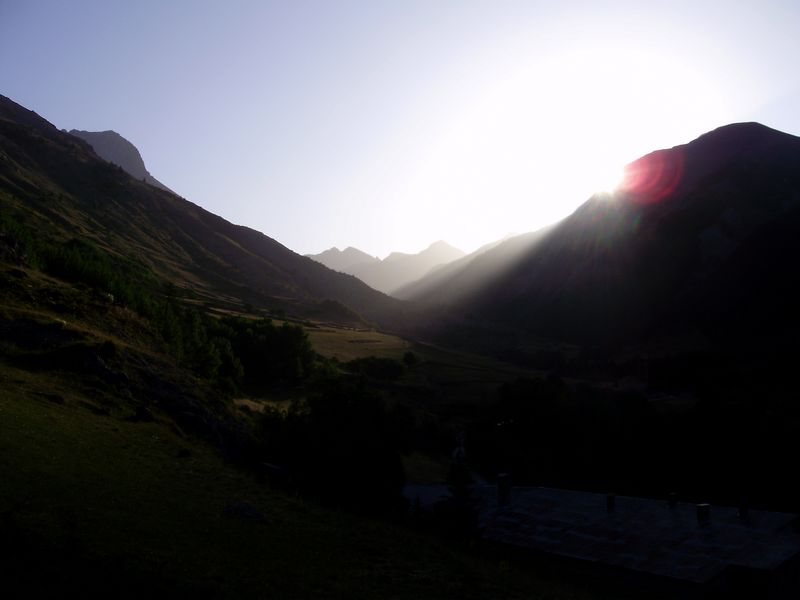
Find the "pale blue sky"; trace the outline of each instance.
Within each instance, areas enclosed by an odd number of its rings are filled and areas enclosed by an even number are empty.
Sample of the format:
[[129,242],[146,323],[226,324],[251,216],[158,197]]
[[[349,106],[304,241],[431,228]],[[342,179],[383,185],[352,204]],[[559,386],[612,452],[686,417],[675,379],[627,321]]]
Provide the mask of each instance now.
[[392,250],[417,251],[440,238],[468,251],[511,232],[526,232],[566,215],[596,189],[610,183],[623,164],[652,149],[679,144],[730,121],[754,120],[800,135],[799,2],[547,2],[503,0],[351,1],[72,1],[0,0],[0,91],[64,129],[115,130],[138,145],[152,174],[188,199],[236,223],[251,225],[302,254],[350,244],[381,257]]

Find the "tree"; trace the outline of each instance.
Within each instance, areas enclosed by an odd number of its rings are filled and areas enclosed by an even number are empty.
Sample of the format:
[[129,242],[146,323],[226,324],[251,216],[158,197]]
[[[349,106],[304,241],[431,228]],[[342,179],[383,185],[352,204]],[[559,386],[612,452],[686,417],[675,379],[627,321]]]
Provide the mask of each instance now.
[[415,354],[411,351],[407,351],[403,357],[403,363],[409,368],[417,364],[418,360]]

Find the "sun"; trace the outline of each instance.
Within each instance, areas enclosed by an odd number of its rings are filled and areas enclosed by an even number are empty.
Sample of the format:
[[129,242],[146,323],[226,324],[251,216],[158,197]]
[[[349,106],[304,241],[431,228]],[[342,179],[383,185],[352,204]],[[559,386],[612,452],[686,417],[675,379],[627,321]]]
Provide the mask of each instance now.
[[586,187],[592,187],[594,194],[613,195],[622,185],[625,179],[625,168],[621,166],[604,167],[602,171],[598,173],[595,179],[592,180],[592,185]]
[[[629,191],[625,166],[654,150],[684,143],[730,114],[723,88],[714,84],[714,78],[679,56],[641,49],[605,45],[608,40],[600,39],[597,43],[537,55],[534,60],[511,61],[504,67],[444,96],[448,101],[423,130],[430,133],[422,145],[414,138],[398,138],[391,151],[376,164],[381,172],[389,165],[404,165],[389,188],[375,185],[356,192],[366,198],[377,189],[391,189],[399,204],[395,224],[402,231],[421,232],[418,214],[425,214],[431,230],[473,249],[510,231],[532,231],[564,218],[594,195],[612,200]],[[408,210],[408,202],[413,202],[415,209]]]

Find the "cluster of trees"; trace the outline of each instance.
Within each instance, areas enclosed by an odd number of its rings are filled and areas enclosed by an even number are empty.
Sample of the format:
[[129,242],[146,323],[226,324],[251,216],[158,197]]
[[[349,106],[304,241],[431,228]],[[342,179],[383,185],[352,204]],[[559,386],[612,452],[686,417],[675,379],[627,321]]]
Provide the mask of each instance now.
[[191,369],[197,374],[230,391],[244,389],[256,393],[277,382],[300,383],[312,372],[316,356],[303,327],[287,323],[278,326],[269,319],[249,319],[238,317],[214,318],[192,308],[181,306],[174,302],[165,301],[151,318],[177,362]]
[[350,361],[344,365],[344,368],[351,373],[362,375],[376,379],[390,381],[396,380],[400,378],[404,371],[404,365],[397,361],[389,358],[370,356]]
[[643,451],[660,438],[654,412],[645,398],[639,394],[631,392],[604,391],[584,386],[573,388],[554,375],[546,378],[523,378],[500,387],[496,401],[487,406],[470,435],[473,459],[482,462],[482,469],[513,473],[516,481],[563,487],[623,488],[632,492],[655,466]]
[[0,216],[0,233],[13,240],[29,265],[69,282],[81,284],[114,297],[114,302],[128,307],[148,320],[174,361],[223,390],[257,394],[276,384],[290,384],[303,390],[303,398],[295,401],[288,411],[269,411],[258,419],[252,461],[278,463],[291,473],[294,487],[327,501],[362,510],[384,510],[398,501],[404,479],[400,451],[407,446],[408,415],[402,411],[387,411],[379,393],[369,385],[372,380],[393,380],[403,374],[404,366],[398,361],[378,358],[360,359],[341,366],[316,355],[302,326],[285,323],[278,325],[269,320],[232,317],[216,318],[177,300],[169,286],[165,286],[144,265],[106,251],[85,240],[56,241],[34,234],[30,229],[6,216]]
[[0,215],[0,231],[14,239],[21,259],[29,265],[52,275],[71,282],[80,283],[113,295],[116,300],[145,315],[153,314],[157,303],[152,291],[159,286],[157,280],[145,265],[136,261],[111,254],[89,241],[77,238],[61,241],[37,234],[30,228],[8,215]]
[[500,472],[512,473],[515,484],[591,489],[646,496],[663,496],[674,491],[688,499],[702,500],[734,505],[746,496],[752,504],[795,511],[800,505],[800,496],[785,469],[800,459],[795,437],[796,417],[787,412],[779,413],[777,404],[759,395],[746,400],[736,396],[722,398],[717,394],[701,393],[699,399],[678,405],[660,405],[637,392],[581,385],[569,385],[556,376],[537,379],[524,378],[502,385],[495,400],[482,408],[467,430],[467,446],[472,467],[489,478]]
[[185,308],[168,321],[176,325],[172,343],[181,348],[183,359],[219,385],[257,394],[278,383],[291,384],[303,395],[293,401],[287,410],[267,410],[255,419],[255,445],[250,461],[275,465],[289,477],[293,488],[329,503],[367,512],[382,512],[399,506],[404,478],[400,452],[408,449],[413,420],[401,407],[388,410],[381,395],[372,383],[374,379],[396,379],[403,371],[403,364],[387,359],[367,359],[347,364],[344,372],[337,363],[317,356],[310,345],[306,332],[298,326],[285,323],[279,326],[266,319],[257,320],[233,317],[215,318]]
[[305,332],[301,327],[289,324],[278,326],[266,319],[254,320],[233,317],[218,319],[207,315],[196,308],[181,304],[147,266],[137,261],[111,253],[86,240],[74,239],[60,241],[37,235],[27,226],[6,215],[0,215],[0,232],[13,239],[18,252],[27,264],[66,281],[84,285],[112,296],[115,303],[128,307],[148,319],[176,362],[224,388],[232,391],[242,387],[261,388],[275,381],[299,382],[310,372],[315,356]]
[[404,479],[400,452],[404,444],[403,416],[387,409],[380,395],[361,380],[346,377],[328,371],[311,384],[306,398],[294,401],[287,411],[269,410],[260,418],[258,437],[260,441],[259,455],[263,460],[286,469],[295,487],[327,502],[367,511],[382,511],[398,504]]

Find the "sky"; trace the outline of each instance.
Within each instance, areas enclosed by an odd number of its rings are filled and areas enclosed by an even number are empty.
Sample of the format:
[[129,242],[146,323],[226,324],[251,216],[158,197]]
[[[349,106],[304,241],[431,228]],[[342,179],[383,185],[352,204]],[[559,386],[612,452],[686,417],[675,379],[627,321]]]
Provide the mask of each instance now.
[[800,136],[799,2],[610,1],[456,0],[115,1],[0,0],[0,92],[64,129],[115,130],[139,147],[150,173],[182,196],[233,222],[255,228],[301,254],[351,246],[382,257],[393,251],[418,252],[440,238],[468,252],[511,233],[532,231],[568,215],[594,192],[613,188],[625,164],[650,151],[687,142],[712,129],[732,122],[755,121]]

